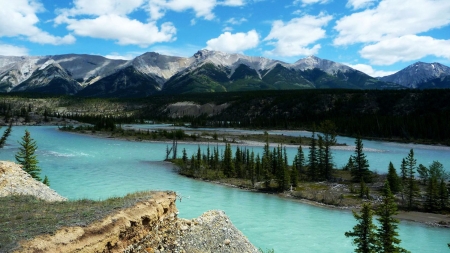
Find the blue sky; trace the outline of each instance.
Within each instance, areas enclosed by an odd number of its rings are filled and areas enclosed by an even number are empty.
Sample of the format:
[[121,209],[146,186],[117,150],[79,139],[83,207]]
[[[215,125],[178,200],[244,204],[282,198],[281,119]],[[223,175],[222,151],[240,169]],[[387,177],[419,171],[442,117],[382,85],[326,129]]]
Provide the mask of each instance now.
[[310,55],[346,64],[373,76],[383,76],[399,70],[417,61],[438,62],[450,66],[450,0],[240,0],[0,0],[0,55],[49,55],[74,53],[81,54],[96,54],[111,58],[130,59],[146,52],[153,51],[163,54],[189,57],[202,48],[277,59],[291,63]]

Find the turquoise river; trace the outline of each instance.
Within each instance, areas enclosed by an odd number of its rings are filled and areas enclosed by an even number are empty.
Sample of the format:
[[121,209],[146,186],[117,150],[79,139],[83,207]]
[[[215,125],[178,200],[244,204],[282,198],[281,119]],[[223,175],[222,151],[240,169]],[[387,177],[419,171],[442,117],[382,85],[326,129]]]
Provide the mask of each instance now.
[[[101,138],[58,131],[57,127],[14,127],[6,147],[0,151],[0,160],[15,161],[14,156],[19,146],[18,142],[27,128],[38,145],[37,155],[42,172],[41,176],[48,175],[52,187],[60,194],[71,199],[89,198],[97,200],[143,190],[172,190],[182,196],[182,201],[176,201],[182,218],[194,218],[211,209],[220,209],[225,211],[232,221],[249,239],[256,246],[263,249],[274,249],[276,253],[313,252],[353,252],[354,248],[350,239],[344,236],[345,232],[350,230],[356,224],[351,212],[313,206],[295,201],[280,198],[275,195],[256,193],[190,179],[178,175],[171,164],[163,162],[167,143],[138,142]],[[398,168],[401,161],[413,147],[418,162],[428,166],[435,159],[444,164],[446,169],[450,170],[450,151],[448,147],[364,141],[365,152],[370,163],[370,168],[380,173],[386,172],[390,160]],[[402,241],[401,246],[412,252],[449,252],[447,245],[450,240],[450,229],[433,227],[411,222],[400,222],[399,233]],[[334,162],[337,167],[342,167],[354,150],[354,139],[339,136],[338,141],[349,146],[333,150]],[[179,149],[186,148],[189,155],[197,151],[198,144],[181,143]],[[270,134],[310,135],[305,132],[292,132],[270,131]],[[287,146],[288,157],[292,160],[297,147]],[[262,146],[247,146],[256,152],[261,152]]]

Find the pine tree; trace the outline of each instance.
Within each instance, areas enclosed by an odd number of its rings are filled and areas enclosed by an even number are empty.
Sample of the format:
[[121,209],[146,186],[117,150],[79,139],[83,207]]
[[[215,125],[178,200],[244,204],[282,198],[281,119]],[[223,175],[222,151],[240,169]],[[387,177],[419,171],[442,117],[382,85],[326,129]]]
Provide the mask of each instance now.
[[318,166],[317,149],[317,145],[315,136],[315,132],[313,130],[312,134],[311,141],[309,149],[309,153],[308,158],[309,159],[308,176],[310,180],[315,181],[318,179],[318,172],[317,174]]
[[321,130],[323,134],[322,136],[324,148],[323,153],[323,173],[326,180],[330,180],[332,176],[332,169],[333,163],[332,159],[331,146],[335,145],[336,143],[336,128],[333,122],[327,120],[321,123]]
[[377,240],[375,231],[376,227],[373,223],[373,212],[370,203],[364,203],[361,210],[361,214],[357,214],[357,213],[353,211],[353,215],[358,222],[358,224],[353,227],[353,231],[344,232],[346,237],[355,237],[353,240],[353,244],[357,247],[354,252],[361,253],[374,253],[378,251],[376,251],[377,245]]
[[44,184],[48,186],[50,186],[50,182],[47,176],[47,174],[44,178],[43,183]]
[[302,173],[304,173],[305,162],[305,158],[304,153],[300,144],[297,151],[297,160],[296,167],[299,174]]
[[0,148],[3,148],[5,144],[7,139],[11,133],[12,129],[12,119],[9,124],[7,129],[5,131],[0,139]]
[[296,167],[297,163],[297,156],[295,156],[292,167],[290,172],[291,174],[290,178],[291,180],[291,184],[293,187],[297,187],[298,185],[298,171]]
[[397,214],[397,206],[393,195],[389,187],[389,183],[386,179],[382,192],[382,202],[375,213],[379,216],[378,221],[380,226],[377,230],[377,236],[379,243],[377,250],[377,252],[383,253],[408,252],[397,245],[402,241],[398,238],[398,234],[397,230],[399,221],[392,217]]
[[187,155],[186,149],[184,148],[183,147],[182,153],[182,157],[183,163],[186,163],[188,158]]
[[228,142],[225,147],[223,162],[222,163],[224,175],[229,178],[234,176],[235,171],[234,166],[232,159],[232,153],[231,146]]
[[354,168],[351,172],[353,179],[353,181],[358,182],[362,180],[366,182],[371,182],[372,180],[372,175],[370,170],[369,169],[369,164],[363,151],[363,146],[362,139],[358,136],[355,141],[355,154],[353,157]]
[[38,162],[36,158],[35,152],[37,148],[36,142],[32,139],[28,130],[25,130],[25,134],[22,138],[22,142],[19,142],[20,146],[19,151],[15,156],[17,162],[22,165],[22,169],[26,171],[29,174],[35,179],[41,181],[40,175],[41,169],[37,166]]
[[325,175],[324,152],[324,144],[323,139],[321,135],[318,136],[317,147],[317,152],[318,166],[317,164],[318,169],[317,169],[319,173],[318,174],[318,178],[319,180],[323,180],[325,179]]
[[397,174],[394,166],[391,161],[389,164],[387,179],[389,183],[390,188],[392,192],[393,193],[397,193],[400,189],[400,179]]
[[407,200],[407,206],[408,210],[410,210],[414,207],[415,203],[414,204],[414,199],[418,194],[419,189],[418,188],[414,175],[416,170],[416,159],[414,158],[414,154],[413,149],[411,149],[405,161],[406,161],[407,175],[407,196],[406,194]]

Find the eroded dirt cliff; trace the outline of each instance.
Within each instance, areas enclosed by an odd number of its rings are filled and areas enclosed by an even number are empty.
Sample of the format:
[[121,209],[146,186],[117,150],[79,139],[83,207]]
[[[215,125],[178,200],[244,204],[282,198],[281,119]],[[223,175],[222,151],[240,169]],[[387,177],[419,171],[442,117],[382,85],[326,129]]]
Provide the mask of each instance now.
[[87,226],[66,227],[59,230],[53,234],[43,235],[28,241],[21,242],[19,247],[15,252],[95,252],[160,253],[167,252],[192,253],[221,252],[226,253],[237,252],[241,253],[248,252],[256,253],[258,251],[240,231],[236,229],[223,211],[208,211],[198,218],[190,220],[177,218],[178,211],[175,204],[176,198],[176,192],[156,192],[151,199],[140,202],[129,208],[121,210]]

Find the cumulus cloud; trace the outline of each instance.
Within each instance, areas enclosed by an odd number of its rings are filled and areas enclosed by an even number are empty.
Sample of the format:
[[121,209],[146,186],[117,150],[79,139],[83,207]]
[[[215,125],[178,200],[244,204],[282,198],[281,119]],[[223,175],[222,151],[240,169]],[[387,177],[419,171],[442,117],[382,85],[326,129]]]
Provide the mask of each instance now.
[[348,66],[352,68],[360,71],[370,76],[375,77],[381,77],[393,74],[397,72],[398,71],[389,71],[375,70],[372,66],[365,64],[345,64]]
[[73,9],[61,9],[58,16],[55,20],[55,24],[66,24],[68,30],[71,30],[76,35],[96,38],[114,40],[120,45],[137,45],[143,47],[147,47],[155,43],[164,42],[170,42],[176,40],[176,29],[172,23],[168,22],[161,24],[159,28],[154,20],[146,23],[138,20],[129,18],[128,15],[144,7],[145,0],[131,0],[127,1],[117,0],[99,0],[95,1],[89,0],[75,0]]
[[266,52],[266,54],[286,57],[304,55],[311,55],[316,54],[321,47],[320,44],[311,45],[319,40],[326,37],[326,32],[324,28],[333,17],[329,15],[321,14],[317,16],[306,15],[302,17],[293,19],[286,23],[280,20],[277,20],[272,23],[272,27],[270,33],[264,40],[270,45],[274,46],[274,49]]
[[230,32],[226,32],[222,34],[218,37],[207,41],[207,49],[221,51],[229,53],[235,53],[242,52],[249,49],[257,47],[259,43],[259,35],[254,29],[246,33],[239,33],[231,34]]
[[61,14],[65,16],[88,15],[92,15],[97,16],[113,14],[123,16],[129,14],[133,12],[144,4],[145,0],[125,0],[127,1],[119,0],[73,0],[74,7],[70,9],[63,9],[59,10]]
[[359,53],[360,53],[362,57],[370,60],[372,64],[383,65],[389,65],[401,61],[405,62],[422,58],[426,56],[432,55],[445,58],[450,59],[450,40],[441,40],[426,36],[406,35],[400,37],[381,41],[375,44],[365,46]]
[[346,7],[349,8],[351,8],[355,10],[369,7],[373,5],[376,0],[348,0]]
[[402,0],[382,0],[375,9],[369,9],[346,16],[337,21],[334,28],[338,33],[337,37],[333,40],[335,45],[347,45],[357,43],[364,43],[377,42],[382,40],[389,39],[411,34],[416,34],[424,32],[450,24],[450,1],[446,0],[411,0],[406,3]]
[[23,56],[28,55],[28,49],[23,47],[18,47],[13,45],[5,44],[0,43],[0,55],[7,56]]
[[142,47],[146,47],[157,42],[169,42],[175,40],[176,28],[170,23],[163,23],[159,29],[154,22],[147,23],[143,23],[137,20],[115,15],[105,15],[92,19],[84,19],[78,20],[72,19],[68,20],[68,29],[73,31],[76,35],[107,39],[116,40],[119,45],[138,45]]
[[154,0],[149,2],[148,8],[150,13],[150,15],[153,20],[157,20],[161,18],[165,15],[165,12],[169,10],[179,12],[185,11],[191,9],[195,12],[197,18],[202,17],[207,20],[211,20],[215,18],[213,10],[217,4],[217,0]]
[[69,34],[63,37],[56,36],[52,35],[47,32],[42,30],[37,26],[40,21],[36,14],[45,10],[39,2],[32,0],[16,0],[12,1],[8,0],[0,0],[0,37],[24,37],[28,40],[35,43],[59,45],[64,44],[70,44],[75,42],[75,37]]

